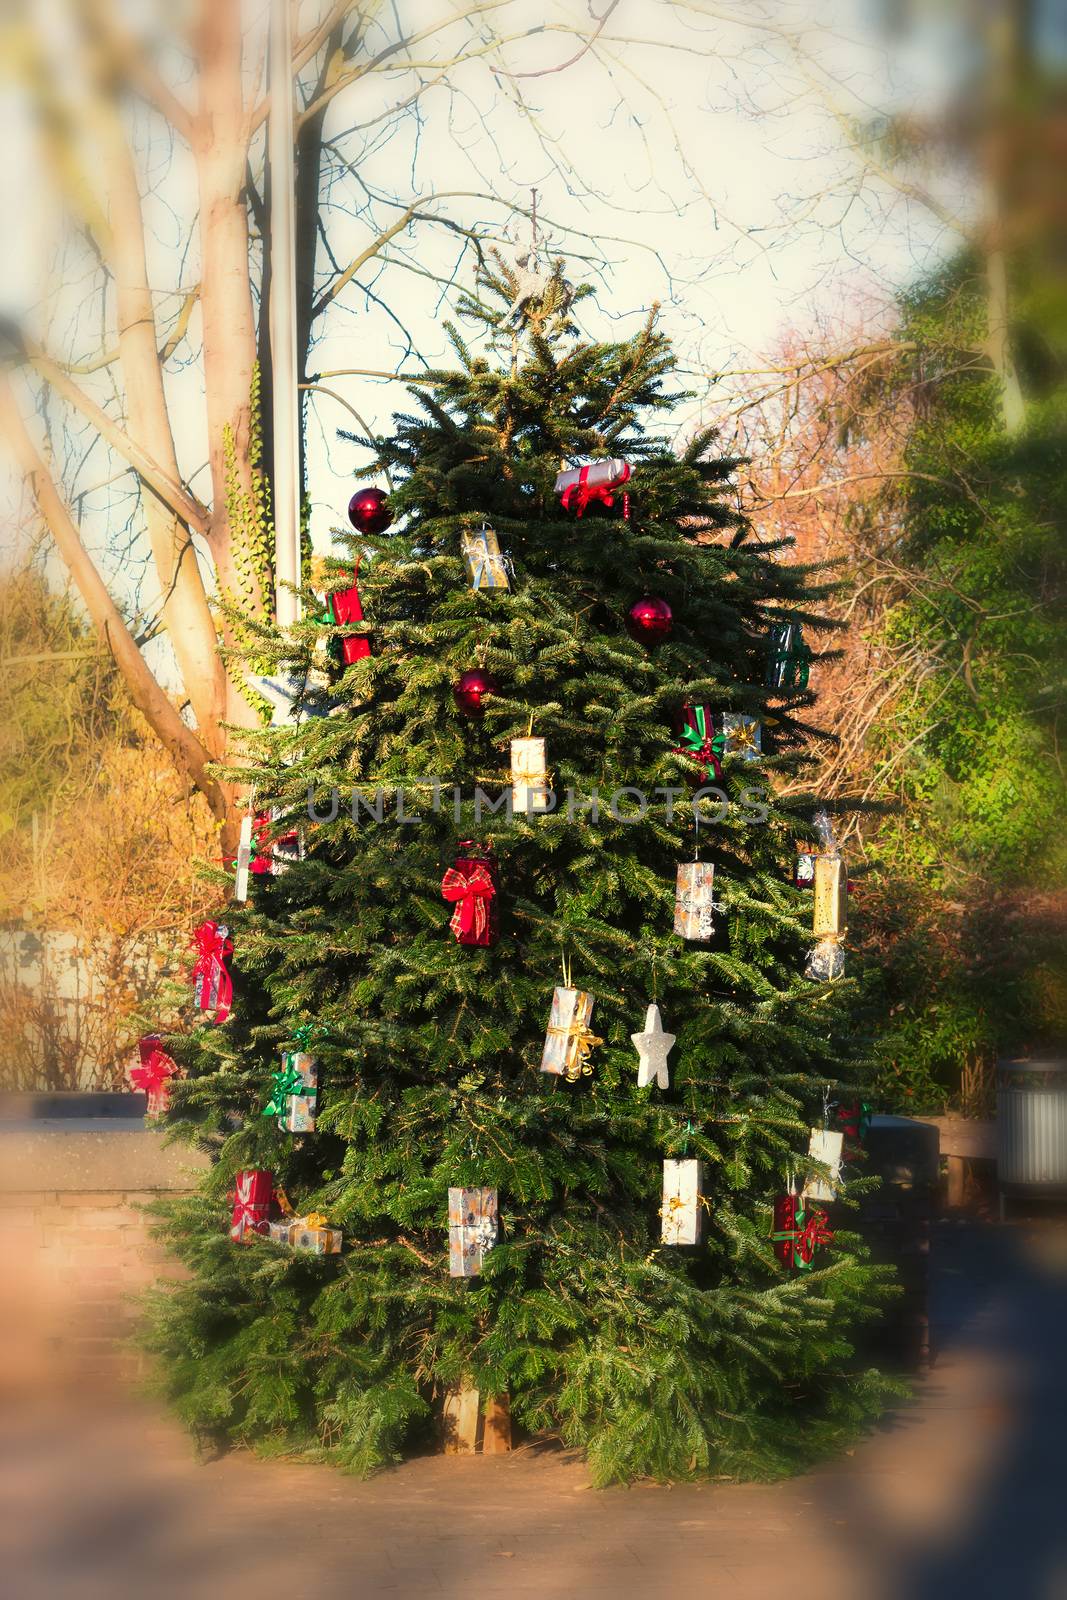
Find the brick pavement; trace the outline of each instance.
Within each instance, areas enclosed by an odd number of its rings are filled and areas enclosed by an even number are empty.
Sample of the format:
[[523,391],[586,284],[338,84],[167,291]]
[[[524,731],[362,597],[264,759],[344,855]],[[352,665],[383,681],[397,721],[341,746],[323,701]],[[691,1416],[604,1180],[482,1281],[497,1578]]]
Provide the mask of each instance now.
[[580,1459],[538,1448],[492,1458],[423,1457],[363,1484],[324,1468],[231,1455],[200,1465],[179,1429],[149,1409],[89,1395],[8,1404],[0,1429],[0,1585],[6,1600],[178,1600],[281,1596],[288,1600],[460,1600],[680,1600],[762,1600],[783,1592],[826,1600],[964,1600],[1067,1600],[1067,1514],[1064,1510],[1067,1387],[1060,1352],[1067,1320],[1067,1228],[1021,1224],[1000,1230],[944,1223],[935,1237],[935,1331],[942,1353],[916,1398],[846,1457],[788,1484],[590,1489]]

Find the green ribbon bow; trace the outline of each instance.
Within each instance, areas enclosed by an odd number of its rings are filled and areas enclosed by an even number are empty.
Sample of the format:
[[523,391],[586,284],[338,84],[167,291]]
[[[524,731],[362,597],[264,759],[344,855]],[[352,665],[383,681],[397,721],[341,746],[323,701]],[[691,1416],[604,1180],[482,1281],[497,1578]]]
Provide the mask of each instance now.
[[301,1051],[309,1050],[312,1042],[316,1036],[323,1038],[327,1037],[329,1030],[325,1025],[310,1021],[299,1025],[292,1030],[292,1037],[294,1042]]
[[280,1116],[285,1113],[289,1096],[298,1093],[304,1086],[303,1076],[298,1069],[286,1063],[282,1068],[272,1074],[272,1098],[262,1112],[262,1116]]
[[681,733],[682,741],[690,754],[705,764],[705,778],[712,772],[717,780],[722,779],[721,758],[725,750],[725,735],[721,732],[710,737],[707,728],[706,708],[701,703],[691,708],[696,722],[695,728],[686,724]]

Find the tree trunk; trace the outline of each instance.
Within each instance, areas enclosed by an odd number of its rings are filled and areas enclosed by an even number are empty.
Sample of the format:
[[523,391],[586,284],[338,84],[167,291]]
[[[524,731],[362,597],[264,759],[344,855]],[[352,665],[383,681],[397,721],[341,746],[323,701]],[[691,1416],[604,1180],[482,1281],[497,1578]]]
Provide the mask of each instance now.
[[[105,141],[120,358],[126,394],[127,429],[133,441],[145,449],[171,478],[181,481],[158,353],[158,333],[146,266],[141,198],[125,134],[115,109],[108,110]],[[227,699],[226,674],[218,651],[216,630],[189,530],[166,504],[146,488],[143,499],[146,525],[163,599],[162,615],[203,743],[215,758],[224,754]]]
[[101,638],[113,656],[129,688],[133,700],[182,773],[205,795],[214,816],[223,821],[232,811],[232,795],[206,771],[210,753],[183,720],[149,670],[136,643],[83,544],[72,518],[27,431],[7,378],[0,380],[0,423],[20,468],[32,487],[38,505],[58,549],[73,578]]

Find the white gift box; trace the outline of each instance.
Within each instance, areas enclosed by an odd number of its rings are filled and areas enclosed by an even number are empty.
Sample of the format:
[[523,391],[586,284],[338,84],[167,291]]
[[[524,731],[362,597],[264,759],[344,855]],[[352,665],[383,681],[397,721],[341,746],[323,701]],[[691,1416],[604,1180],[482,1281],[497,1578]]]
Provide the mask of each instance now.
[[843,1147],[843,1132],[825,1129],[811,1129],[808,1155],[830,1169],[830,1178],[813,1175],[806,1181],[802,1196],[807,1200],[829,1202],[836,1199],[838,1186],[841,1180],[841,1170]]
[[541,814],[548,811],[549,805],[545,742],[543,737],[512,738],[510,745],[510,754],[513,813],[526,815]]
[[663,1178],[663,1199],[661,1208],[663,1244],[676,1246],[695,1245],[701,1242],[703,1223],[702,1187],[703,1165],[699,1159],[669,1159],[664,1159]]

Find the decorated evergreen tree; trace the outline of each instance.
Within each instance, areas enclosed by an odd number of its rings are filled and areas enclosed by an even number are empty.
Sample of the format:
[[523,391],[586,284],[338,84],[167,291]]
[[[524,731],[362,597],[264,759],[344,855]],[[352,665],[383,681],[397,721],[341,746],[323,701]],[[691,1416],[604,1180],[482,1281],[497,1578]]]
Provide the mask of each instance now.
[[[669,347],[652,314],[634,339],[608,344],[580,338],[560,265],[518,306],[515,274],[498,262],[459,309],[470,340],[449,329],[460,365],[422,379],[390,439],[366,441],[389,495],[360,499],[350,557],[332,564],[330,587],[350,593],[355,558],[362,611],[305,597],[305,621],[256,647],[304,668],[347,639],[328,686],[311,680],[289,723],[252,737],[242,774],[279,835],[299,826],[305,850],[283,873],[254,875],[248,904],[228,908],[233,1011],[169,1043],[186,1076],[171,1083],[166,1127],[217,1158],[195,1197],[166,1204],[161,1229],[191,1276],[155,1293],[151,1336],[168,1394],[195,1430],[267,1449],[312,1451],[361,1472],[395,1458],[432,1425],[449,1390],[508,1397],[517,1425],[586,1448],[595,1480],[786,1472],[840,1440],[880,1406],[886,1384],[852,1355],[852,1334],[885,1292],[837,1207],[832,1243],[795,1271],[792,1241],[772,1240],[772,1203],[799,1171],[829,1081],[848,1076],[848,985],[804,977],[812,904],[792,885],[795,839],[809,837],[815,798],[776,800],[774,775],[801,771],[812,690],[766,687],[768,630],[786,620],[817,628],[822,577],[746,540],[729,502],[731,468],[705,429],[679,454],[649,427],[679,404]],[[231,1241],[227,1194],[245,1169],[268,1171],[299,1213],[318,1212],[344,1234],[340,1253],[317,1255],[255,1234]],[[312,1052],[319,1072],[314,1132],[287,1132],[274,1114],[300,1086],[275,1074],[285,1044]],[[535,788],[527,808],[489,810],[531,779],[510,742],[543,739],[553,802]],[[714,902],[675,903],[678,866],[714,866]],[[634,1034],[650,1067],[663,1067],[652,1002],[675,1040],[665,1071],[638,1070]],[[556,986],[591,996],[592,1015],[560,998],[546,1039]],[[591,461],[600,467],[559,492],[557,475]]]

